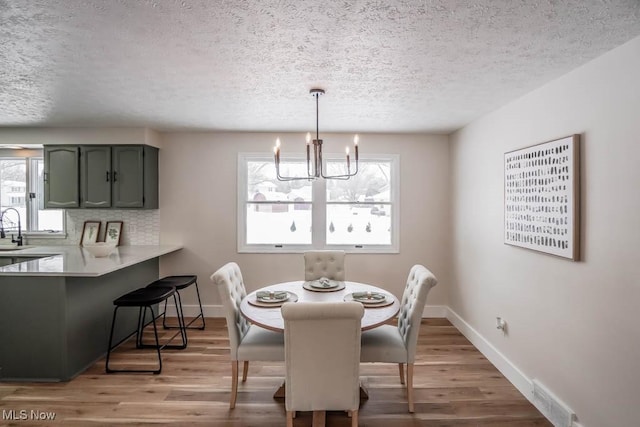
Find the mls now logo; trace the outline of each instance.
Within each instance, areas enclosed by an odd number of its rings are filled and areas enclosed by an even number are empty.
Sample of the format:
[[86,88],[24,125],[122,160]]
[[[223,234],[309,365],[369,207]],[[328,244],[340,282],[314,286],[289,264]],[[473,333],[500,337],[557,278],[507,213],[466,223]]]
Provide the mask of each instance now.
[[56,412],[49,412],[33,410],[2,410],[2,420],[28,420],[47,421],[54,420],[56,416]]

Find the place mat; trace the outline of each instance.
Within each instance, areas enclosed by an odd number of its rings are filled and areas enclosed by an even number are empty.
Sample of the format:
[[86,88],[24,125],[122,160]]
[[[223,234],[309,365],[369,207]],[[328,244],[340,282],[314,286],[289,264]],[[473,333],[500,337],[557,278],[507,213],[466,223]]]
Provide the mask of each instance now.
[[343,281],[326,280],[329,282],[321,282],[320,280],[310,281],[305,281],[303,284],[303,288],[310,291],[319,292],[332,292],[341,290],[345,288],[345,282]]
[[285,291],[279,290],[280,291],[273,290],[275,291],[256,291],[256,300],[265,303],[275,303],[284,301],[289,298],[289,294]]
[[[298,296],[295,293],[286,291],[275,291],[274,294],[281,292],[286,293],[286,298],[275,298],[271,301],[266,301],[257,299],[257,293],[248,299],[248,303],[254,306],[260,307],[271,308],[281,307],[285,302],[295,302],[298,300]],[[259,291],[260,293],[266,291]]]
[[366,308],[372,308],[385,307],[393,304],[394,298],[388,294],[377,292],[355,292],[347,294],[344,298],[344,301],[354,301],[362,303]]

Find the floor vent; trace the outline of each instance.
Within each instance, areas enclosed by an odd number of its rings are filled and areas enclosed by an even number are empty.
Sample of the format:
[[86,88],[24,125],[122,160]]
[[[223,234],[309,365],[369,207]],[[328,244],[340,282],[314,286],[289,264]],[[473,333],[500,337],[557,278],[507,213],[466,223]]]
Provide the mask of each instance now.
[[574,412],[547,389],[536,380],[533,380],[533,402],[536,406],[551,423],[556,427],[571,427],[575,418]]

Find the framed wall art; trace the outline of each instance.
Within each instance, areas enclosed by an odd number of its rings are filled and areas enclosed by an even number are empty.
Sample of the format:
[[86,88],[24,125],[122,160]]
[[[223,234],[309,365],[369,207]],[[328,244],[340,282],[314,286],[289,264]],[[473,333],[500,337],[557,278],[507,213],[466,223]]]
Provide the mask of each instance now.
[[101,223],[100,221],[85,221],[83,227],[80,244],[82,245],[87,244],[96,243],[98,239]]
[[115,243],[117,247],[120,245],[123,223],[123,221],[108,221],[106,224],[105,238],[105,242],[110,243]]
[[504,156],[504,243],[570,259],[575,261],[579,259],[579,208],[580,182],[579,165],[580,159],[579,134],[508,152]]

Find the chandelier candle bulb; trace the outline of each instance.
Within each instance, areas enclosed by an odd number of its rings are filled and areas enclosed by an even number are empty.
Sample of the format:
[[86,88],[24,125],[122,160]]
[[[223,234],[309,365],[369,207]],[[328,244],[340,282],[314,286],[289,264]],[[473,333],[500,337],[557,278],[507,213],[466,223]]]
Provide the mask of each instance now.
[[356,134],[354,137],[354,142],[355,154],[355,158],[357,162],[358,160],[358,149],[359,135]]
[[280,140],[278,137],[276,140],[276,145],[274,148],[275,157],[277,162],[279,163],[280,158],[279,153],[280,155],[280,144],[281,146]]

